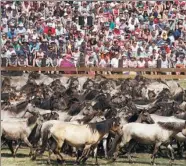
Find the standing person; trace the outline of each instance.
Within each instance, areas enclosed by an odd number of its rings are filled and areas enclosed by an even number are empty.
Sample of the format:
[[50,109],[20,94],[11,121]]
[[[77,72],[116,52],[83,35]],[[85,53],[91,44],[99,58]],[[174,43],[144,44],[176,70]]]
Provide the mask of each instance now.
[[[129,66],[129,61],[126,55],[124,54],[122,57],[123,64],[123,68],[128,68]],[[125,71],[122,73],[126,75],[127,74],[128,76],[129,72],[127,71]]]
[[27,63],[27,65],[26,63],[27,67],[34,67],[35,65],[35,60],[34,56],[33,56],[30,54],[29,53],[26,59]]
[[8,63],[10,67],[17,67],[18,63],[18,58],[16,54],[17,53],[13,53],[9,59],[9,63]]
[[[164,54],[163,56],[162,54],[161,60],[160,58],[161,64],[161,68],[169,68],[169,62]],[[166,72],[161,72],[161,74],[166,75],[168,73]]]
[[[44,57],[44,54],[42,50],[40,48],[39,51],[36,51],[35,58],[35,63],[36,67],[42,67],[42,61]],[[41,73],[40,69],[39,72],[40,73]]]
[[[130,59],[128,64],[129,68],[137,68],[137,64],[136,57],[132,56],[131,59]],[[130,71],[131,76],[132,75],[136,75],[136,72],[132,72]]]
[[[115,54],[113,58],[111,59],[110,63],[112,68],[118,68],[119,66],[119,53],[117,52],[115,52]],[[116,72],[112,72],[112,74],[118,74]]]

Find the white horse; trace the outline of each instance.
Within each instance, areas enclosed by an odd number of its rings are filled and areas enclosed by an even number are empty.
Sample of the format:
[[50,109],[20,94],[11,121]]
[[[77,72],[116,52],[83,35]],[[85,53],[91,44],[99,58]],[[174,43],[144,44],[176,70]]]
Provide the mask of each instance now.
[[[132,139],[140,143],[147,144],[155,144],[155,147],[153,153],[151,157],[152,159],[151,163],[154,164],[155,156],[160,146],[163,144],[170,150],[171,154],[171,158],[172,162],[174,160],[174,156],[173,152],[174,152],[172,147],[169,143],[171,138],[180,132],[183,132],[186,127],[186,120],[184,123],[178,122],[160,122],[153,124],[132,123],[127,124],[123,126],[122,132],[122,136],[119,145],[116,141],[113,145],[115,147],[117,143],[117,151],[115,154],[115,158],[116,157],[118,153],[119,147],[122,147],[131,141]],[[133,161],[131,159],[130,153],[128,153],[128,157],[129,161]],[[132,149],[134,144],[131,147],[130,145],[129,152]]]
[[[155,123],[162,122],[178,122],[183,123],[185,120],[177,118],[173,116],[168,117],[164,116],[162,116],[154,114],[150,114],[151,118],[153,119]],[[172,137],[174,138],[179,142],[186,142],[186,136],[183,135],[182,132],[177,133],[175,136]],[[180,147],[180,144],[176,144],[179,145]]]

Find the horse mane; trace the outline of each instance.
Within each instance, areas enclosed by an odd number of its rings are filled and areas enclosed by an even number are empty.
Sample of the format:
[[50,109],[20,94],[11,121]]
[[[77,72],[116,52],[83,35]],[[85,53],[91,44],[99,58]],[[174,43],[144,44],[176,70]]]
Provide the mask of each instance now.
[[16,107],[18,110],[24,108],[28,105],[28,101],[26,100],[24,101],[23,101],[17,104]]
[[171,122],[158,122],[159,126],[163,128],[163,129],[177,131],[181,131],[186,125],[186,123]]
[[97,112],[93,112],[93,113],[88,115],[88,116],[83,117],[83,118],[78,120],[78,122],[80,122],[81,124],[81,121],[84,125],[85,124],[89,122],[96,116]]
[[108,133],[110,129],[113,125],[113,122],[117,119],[113,118],[112,119],[108,119],[100,122],[92,123],[87,124],[87,126],[91,129],[92,133],[95,133],[96,131],[101,134],[103,134]]
[[37,116],[32,116],[28,118],[27,123],[28,126],[33,125],[37,120]]

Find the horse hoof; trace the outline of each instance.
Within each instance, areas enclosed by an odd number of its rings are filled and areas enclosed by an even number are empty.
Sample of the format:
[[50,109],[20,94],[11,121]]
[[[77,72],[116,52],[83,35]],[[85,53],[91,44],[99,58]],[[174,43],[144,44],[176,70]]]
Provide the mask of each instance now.
[[36,156],[32,156],[31,159],[32,160],[36,160]]
[[106,154],[105,159],[109,159],[109,158]]
[[133,160],[129,160],[130,165],[131,164],[134,164],[134,161]]
[[47,161],[47,165],[51,165],[51,162],[49,161]]
[[152,166],[156,166],[156,164],[152,162],[151,163]]
[[174,161],[175,160],[171,160],[170,162],[169,160],[169,165],[172,165]]

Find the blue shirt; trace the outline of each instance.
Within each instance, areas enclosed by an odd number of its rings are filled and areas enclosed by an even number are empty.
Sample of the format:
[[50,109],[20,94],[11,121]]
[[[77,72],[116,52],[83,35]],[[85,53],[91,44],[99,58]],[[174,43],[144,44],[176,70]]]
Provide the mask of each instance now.
[[12,39],[15,35],[16,37],[16,33],[14,29],[14,31],[10,31],[10,29],[7,33],[7,37],[10,39]]

